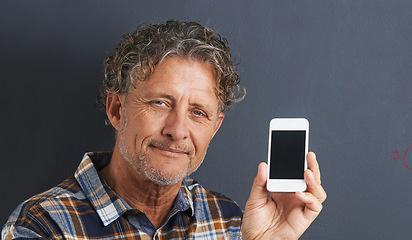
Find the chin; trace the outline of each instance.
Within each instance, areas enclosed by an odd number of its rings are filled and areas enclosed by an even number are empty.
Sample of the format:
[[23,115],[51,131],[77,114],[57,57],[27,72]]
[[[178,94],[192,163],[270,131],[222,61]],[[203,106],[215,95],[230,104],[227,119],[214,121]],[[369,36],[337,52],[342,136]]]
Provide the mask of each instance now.
[[151,161],[142,161],[143,166],[142,173],[148,180],[161,186],[167,186],[174,185],[180,182],[187,176],[189,172],[189,168],[187,164],[182,165],[174,163],[168,164],[154,165],[149,162]]
[[165,174],[160,171],[153,169],[149,170],[149,169],[145,171],[146,178],[150,181],[158,185],[163,186],[169,186],[177,184],[181,182],[187,175],[187,170],[178,174],[170,175],[172,174]]

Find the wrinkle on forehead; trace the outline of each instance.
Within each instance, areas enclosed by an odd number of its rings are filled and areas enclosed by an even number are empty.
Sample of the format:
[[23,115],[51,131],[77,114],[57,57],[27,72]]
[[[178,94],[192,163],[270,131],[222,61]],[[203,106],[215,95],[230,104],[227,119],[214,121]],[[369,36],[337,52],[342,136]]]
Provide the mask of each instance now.
[[[181,63],[187,63],[191,64],[198,63],[207,65],[214,80],[213,89],[215,95],[218,100],[219,104],[219,108],[220,110],[221,103],[219,97],[219,93],[217,77],[217,72],[213,64],[208,61],[206,61],[196,58],[188,56],[170,55],[172,56],[167,56],[161,59],[158,64],[151,68],[147,66],[145,67],[137,66],[133,67],[129,76],[131,80],[131,86],[126,94],[126,98],[132,88],[136,89],[139,82],[144,82],[150,79],[151,76],[157,72],[156,69],[167,60],[172,58],[176,60]],[[173,68],[168,71],[173,72]]]

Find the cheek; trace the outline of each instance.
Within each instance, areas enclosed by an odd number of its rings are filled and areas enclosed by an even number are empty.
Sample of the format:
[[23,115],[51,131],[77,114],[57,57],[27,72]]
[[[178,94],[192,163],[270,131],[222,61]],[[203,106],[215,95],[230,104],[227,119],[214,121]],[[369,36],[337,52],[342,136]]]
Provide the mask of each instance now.
[[205,153],[209,144],[212,139],[214,131],[209,128],[204,128],[203,131],[192,131],[192,140],[197,152],[204,154]]
[[129,114],[125,120],[123,124],[123,133],[128,144],[135,144],[140,145],[139,141],[144,141],[142,140],[151,134],[154,131],[153,128],[159,125],[154,124],[154,120],[150,116],[149,111],[141,111],[139,112],[134,112],[134,114]]
[[167,111],[161,111],[153,109],[151,107],[147,107],[143,109],[136,109],[131,117],[139,128],[148,129],[155,128],[161,126],[162,123],[167,119],[168,113]]

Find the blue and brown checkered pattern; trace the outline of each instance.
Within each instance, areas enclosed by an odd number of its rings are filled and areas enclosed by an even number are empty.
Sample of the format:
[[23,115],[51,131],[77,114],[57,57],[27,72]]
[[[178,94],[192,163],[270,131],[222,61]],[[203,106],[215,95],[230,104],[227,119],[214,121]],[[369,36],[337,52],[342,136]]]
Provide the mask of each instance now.
[[132,208],[112,190],[105,182],[98,171],[110,162],[111,155],[107,153],[86,153],[74,176],[69,178],[57,186],[45,192],[31,198],[19,205],[9,218],[2,232],[2,239],[138,239],[241,239],[240,231],[242,212],[236,203],[220,194],[206,190],[197,182],[189,179],[185,179],[175,200],[174,206],[170,212],[165,223],[159,229],[155,229],[147,217],[137,209]]

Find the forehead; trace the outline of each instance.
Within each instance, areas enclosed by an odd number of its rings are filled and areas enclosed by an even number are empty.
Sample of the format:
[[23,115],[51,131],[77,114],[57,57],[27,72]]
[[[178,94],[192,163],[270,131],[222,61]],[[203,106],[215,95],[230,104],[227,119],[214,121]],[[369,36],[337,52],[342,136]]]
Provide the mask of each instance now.
[[143,81],[136,81],[136,88],[147,94],[158,92],[175,93],[178,95],[186,95],[190,94],[192,97],[196,96],[218,101],[217,92],[216,73],[213,67],[209,62],[177,57],[168,57],[154,67],[154,72]]
[[201,60],[195,58],[174,56],[170,56],[161,60],[154,68],[153,74],[149,76],[149,79],[152,75],[175,74],[189,74],[199,75],[201,74],[208,78],[207,80],[212,80],[213,84],[216,85],[216,72],[213,66],[210,62]]

